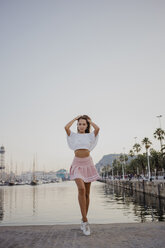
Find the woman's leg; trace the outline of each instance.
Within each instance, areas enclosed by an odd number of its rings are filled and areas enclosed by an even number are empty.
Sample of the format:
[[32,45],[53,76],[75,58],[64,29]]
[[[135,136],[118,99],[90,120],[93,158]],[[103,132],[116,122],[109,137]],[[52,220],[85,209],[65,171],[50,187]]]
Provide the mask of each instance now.
[[82,220],[85,222],[87,221],[87,217],[86,214],[87,216],[86,207],[86,189],[85,184],[83,180],[79,178],[77,178],[76,180],[75,178],[76,185],[77,183],[78,191],[78,198],[81,211],[82,216]]
[[88,212],[90,197],[89,199],[90,191],[91,182],[87,182],[89,183],[85,183],[86,193],[86,216]]

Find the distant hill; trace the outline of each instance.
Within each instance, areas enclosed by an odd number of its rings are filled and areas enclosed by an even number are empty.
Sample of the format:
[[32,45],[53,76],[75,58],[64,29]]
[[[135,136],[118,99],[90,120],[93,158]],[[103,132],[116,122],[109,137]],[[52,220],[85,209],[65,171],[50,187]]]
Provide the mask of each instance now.
[[[112,166],[113,160],[119,157],[121,154],[106,154],[108,155],[104,155],[101,160],[97,163],[95,165],[98,171],[99,172],[100,172],[100,168],[104,166],[109,164],[110,165]],[[128,162],[132,159],[127,153],[126,155],[128,156],[128,161],[126,162]]]

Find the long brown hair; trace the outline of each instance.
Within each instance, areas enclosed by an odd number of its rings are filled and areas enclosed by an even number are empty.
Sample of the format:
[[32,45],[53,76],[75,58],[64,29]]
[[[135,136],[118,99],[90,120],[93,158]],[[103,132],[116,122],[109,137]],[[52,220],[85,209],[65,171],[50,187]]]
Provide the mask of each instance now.
[[[76,120],[79,121],[81,119],[85,119],[87,123],[87,127],[85,131],[85,133],[90,133],[91,128],[91,124],[89,123],[87,119],[92,119],[87,115],[83,115],[81,116]],[[78,128],[77,126],[77,130],[78,132]]]

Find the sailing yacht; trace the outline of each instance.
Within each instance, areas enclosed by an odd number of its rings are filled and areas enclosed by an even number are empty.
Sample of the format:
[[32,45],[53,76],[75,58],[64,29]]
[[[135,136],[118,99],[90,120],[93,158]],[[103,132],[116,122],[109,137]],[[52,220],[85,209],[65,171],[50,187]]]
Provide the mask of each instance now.
[[36,178],[35,171],[35,158],[33,158],[33,169],[32,180],[30,184],[32,185],[36,185],[40,183],[39,182]]

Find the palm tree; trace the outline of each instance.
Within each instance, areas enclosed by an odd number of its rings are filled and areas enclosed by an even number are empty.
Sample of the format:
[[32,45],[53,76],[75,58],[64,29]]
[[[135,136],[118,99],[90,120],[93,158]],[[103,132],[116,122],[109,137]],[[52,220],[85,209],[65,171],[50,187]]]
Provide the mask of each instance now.
[[[137,154],[138,157],[138,153],[139,153],[141,149],[141,145],[137,143],[135,143],[133,147],[133,149]],[[139,175],[139,167],[137,165],[137,175]]]
[[140,166],[140,170],[141,169],[143,175],[145,176],[146,172],[146,157],[144,153],[142,154],[138,154],[137,159],[136,157],[137,162],[137,166],[141,165]]
[[125,178],[124,175],[125,174],[124,171],[124,167],[126,164],[127,159],[128,161],[128,156],[124,154],[125,155],[121,154],[119,157],[119,161],[121,162],[122,166],[123,180]]
[[165,145],[162,145],[162,154],[164,158],[165,156]]
[[154,133],[154,138],[158,139],[160,141],[161,151],[162,149],[162,145],[163,147],[162,140],[165,139],[165,131],[163,129],[159,128],[158,127]]
[[162,145],[162,166],[165,170],[165,145]]
[[135,151],[131,150],[130,149],[129,154],[130,157],[134,157],[134,152]]
[[149,157],[148,150],[152,143],[146,136],[142,141],[142,144],[145,145],[147,158],[148,164],[148,180],[150,180],[150,168]]
[[151,156],[151,160],[153,168],[155,168],[156,172],[156,177],[158,180],[158,172],[160,168],[161,170],[161,153],[156,151],[157,150],[151,149],[150,150]]
[[114,175],[116,172],[117,178],[120,170],[120,162],[118,158],[116,158],[113,160],[112,167],[113,165]]
[[140,144],[136,143],[135,143],[133,147],[133,150],[138,154],[140,152],[141,148]]
[[104,176],[105,178],[106,170],[106,166],[105,166],[101,167],[102,178]]
[[108,177],[109,177],[111,169],[112,169],[110,164],[107,164],[106,169],[107,169],[107,173]]
[[142,140],[142,144],[145,145],[146,151],[147,152],[149,147],[151,146],[152,142],[146,137]]

